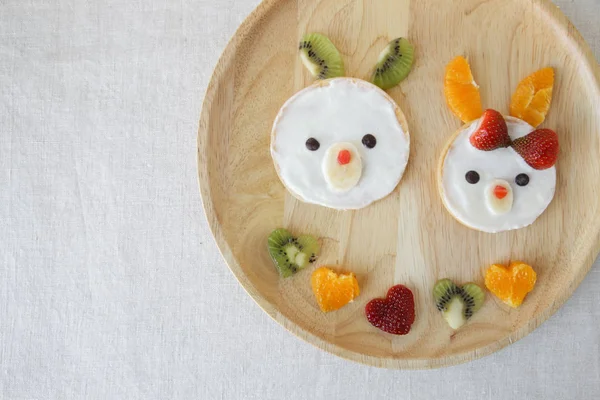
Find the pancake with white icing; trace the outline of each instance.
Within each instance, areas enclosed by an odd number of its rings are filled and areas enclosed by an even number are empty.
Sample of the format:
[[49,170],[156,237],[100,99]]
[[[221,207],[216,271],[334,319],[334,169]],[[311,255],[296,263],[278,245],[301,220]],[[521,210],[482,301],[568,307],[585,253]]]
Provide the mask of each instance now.
[[[408,161],[410,140],[406,121],[402,112],[390,96],[377,87],[365,81],[353,78],[337,78],[318,82],[294,95],[283,105],[274,122],[271,138],[271,153],[278,175],[285,186],[294,196],[302,201],[336,209],[360,209],[390,194],[395,188],[402,177]],[[306,142],[311,139],[310,145]]]
[[[518,153],[510,147],[486,151],[479,150],[471,145],[469,138],[479,128],[480,119],[461,127],[450,140],[441,156],[438,171],[439,190],[444,204],[453,217],[466,226],[480,231],[493,233],[521,228],[532,224],[545,210],[553,199],[556,183],[556,168],[552,167],[544,170],[537,170],[528,165]],[[511,117],[505,117],[510,138],[514,140],[531,132],[535,129],[524,121]],[[476,172],[479,179],[475,184],[472,176],[468,181],[467,174],[471,171]],[[502,199],[493,192],[498,186]],[[527,185],[522,184],[527,180],[522,176],[517,179],[520,174],[526,175],[528,179]]]

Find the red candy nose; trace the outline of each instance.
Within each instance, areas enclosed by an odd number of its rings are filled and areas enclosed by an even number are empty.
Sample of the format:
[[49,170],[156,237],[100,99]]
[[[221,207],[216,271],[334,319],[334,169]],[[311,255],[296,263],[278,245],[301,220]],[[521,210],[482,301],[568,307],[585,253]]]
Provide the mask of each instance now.
[[504,186],[496,185],[493,192],[496,198],[497,197],[499,199],[503,199],[508,193],[508,191]]
[[345,165],[351,162],[351,153],[347,150],[344,149],[344,150],[339,151],[338,155],[337,160],[340,165]]

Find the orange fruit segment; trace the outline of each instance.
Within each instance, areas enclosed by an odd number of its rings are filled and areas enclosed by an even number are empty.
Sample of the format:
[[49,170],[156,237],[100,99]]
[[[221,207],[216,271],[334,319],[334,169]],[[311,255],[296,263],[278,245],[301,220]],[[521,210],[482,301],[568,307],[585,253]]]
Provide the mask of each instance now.
[[464,57],[458,56],[451,61],[446,67],[444,81],[444,91],[447,103],[452,112],[464,122],[468,122],[479,118],[483,113],[480,95],[478,86],[475,81],[471,71],[470,66]]
[[501,265],[493,264],[487,271],[485,277],[485,284],[488,289],[495,295],[502,300],[505,301],[511,297],[512,291],[512,280],[510,279],[510,275],[505,267]]
[[536,282],[537,276],[532,267],[522,262],[512,262],[509,267],[512,272],[514,284],[512,298],[513,307],[517,307],[521,305],[526,295],[533,290]]
[[337,310],[346,305],[359,295],[360,292],[358,282],[354,273],[338,274],[328,267],[320,267],[313,272],[311,279],[311,285],[316,299],[321,311],[326,312]]
[[554,70],[549,67],[540,70],[528,76],[519,83],[512,97],[510,107],[510,112],[511,116],[524,120],[534,127],[538,126],[543,122],[550,107],[554,80]]
[[505,303],[514,308],[519,307],[528,293],[533,290],[537,277],[535,272],[531,266],[519,261],[514,261],[507,267],[497,264],[490,266],[486,272],[485,277],[485,285],[492,293]]

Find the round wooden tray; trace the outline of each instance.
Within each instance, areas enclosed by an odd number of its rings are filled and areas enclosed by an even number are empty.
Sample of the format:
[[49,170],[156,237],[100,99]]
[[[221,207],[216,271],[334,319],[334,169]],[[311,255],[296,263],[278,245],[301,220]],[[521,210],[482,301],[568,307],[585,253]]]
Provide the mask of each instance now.
[[[205,212],[218,245],[231,270],[255,301],[274,319],[295,334],[322,349],[351,360],[386,368],[431,368],[465,362],[491,353],[527,335],[561,306],[588,272],[600,248],[600,70],[587,45],[562,13],[548,0],[380,0],[373,2],[354,0],[265,0],[241,25],[218,62],[204,101],[198,137],[199,180]],[[381,49],[394,37],[405,36],[416,46],[416,62],[409,77],[389,93],[406,113],[411,135],[411,157],[404,177],[392,195],[362,210],[342,212],[300,202],[287,193],[277,176],[269,152],[271,126],[280,106],[292,95],[312,82],[298,57],[297,43],[302,34],[315,30],[329,36],[343,54],[348,76],[367,79]],[[510,97],[520,79],[546,65],[556,69],[553,103],[543,126],[557,130],[561,145],[556,196],[546,212],[529,228],[498,234],[481,233],[462,226],[443,207],[436,185],[436,162],[448,138],[461,124],[445,106],[441,80],[446,62],[461,54],[468,57],[481,90],[483,105],[507,113]],[[335,313],[320,313],[310,288],[311,267],[289,279],[281,280],[266,251],[267,236],[275,228],[284,226],[296,232],[309,233],[322,238],[323,248],[319,264],[339,264],[356,273],[362,290],[358,299]],[[490,263],[506,263],[513,258],[531,263],[538,272],[538,284],[520,309],[509,309],[489,293],[482,309],[460,330],[453,332],[436,309],[430,292],[436,279],[447,277],[459,282],[475,281],[483,285],[483,271]],[[364,305],[372,298],[384,296],[388,288],[398,282],[409,286],[415,294],[417,319],[408,336],[393,336],[373,328],[364,317]]]

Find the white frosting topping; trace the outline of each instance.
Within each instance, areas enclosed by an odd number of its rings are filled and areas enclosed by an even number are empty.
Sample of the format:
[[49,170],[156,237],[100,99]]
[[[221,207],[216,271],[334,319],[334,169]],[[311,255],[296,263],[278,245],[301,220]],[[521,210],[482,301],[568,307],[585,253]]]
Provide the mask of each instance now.
[[[271,146],[271,153],[280,177],[287,188],[297,197],[304,201],[336,209],[358,209],[386,196],[393,191],[403,175],[409,156],[409,139],[397,119],[394,102],[381,90],[368,82],[347,78],[338,78],[328,81],[325,86],[311,86],[297,93],[283,105],[274,123]],[[328,149],[337,144],[345,142],[351,143],[359,153],[362,164],[362,172],[356,185],[345,191],[334,190],[324,175],[323,160]],[[370,149],[362,144],[362,139],[367,133],[376,137],[376,146]],[[317,151],[307,150],[306,140],[313,137],[321,144]]]
[[[491,233],[521,228],[532,224],[547,207],[553,198],[556,184],[556,171],[555,167],[544,170],[536,170],[531,167],[511,148],[503,148],[490,151],[481,151],[471,145],[469,139],[471,135],[479,126],[479,119],[466,127],[458,134],[447,153],[442,168],[442,196],[444,203],[453,216],[465,225],[478,230]],[[506,181],[512,189],[512,206],[507,213],[495,213],[490,210],[486,195],[491,183],[499,179]],[[506,116],[509,135],[513,140],[531,132],[535,129],[522,120]],[[471,170],[476,171],[480,177],[479,183],[474,184],[467,183],[464,175]],[[515,182],[516,176],[522,173],[529,175],[529,183],[525,186],[518,186]]]

